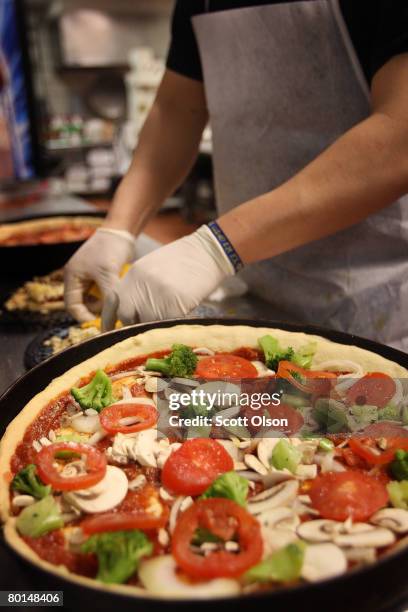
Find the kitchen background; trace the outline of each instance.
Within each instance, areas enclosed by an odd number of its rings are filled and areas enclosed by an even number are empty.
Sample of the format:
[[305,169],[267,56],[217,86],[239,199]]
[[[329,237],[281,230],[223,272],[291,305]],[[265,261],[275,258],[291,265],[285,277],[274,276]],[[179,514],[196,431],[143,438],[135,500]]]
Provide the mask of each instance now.
[[[47,177],[47,190],[56,195],[69,194],[86,198],[102,207],[107,206],[116,186],[128,167],[141,128],[152,103],[164,70],[166,55],[170,38],[170,26],[173,0],[30,0],[26,0],[26,25],[37,119],[38,138],[40,142],[42,171]],[[201,223],[214,216],[214,202],[211,161],[211,134],[208,128],[205,133],[198,161],[186,183],[165,205],[165,209],[178,210],[182,218],[189,224]]]

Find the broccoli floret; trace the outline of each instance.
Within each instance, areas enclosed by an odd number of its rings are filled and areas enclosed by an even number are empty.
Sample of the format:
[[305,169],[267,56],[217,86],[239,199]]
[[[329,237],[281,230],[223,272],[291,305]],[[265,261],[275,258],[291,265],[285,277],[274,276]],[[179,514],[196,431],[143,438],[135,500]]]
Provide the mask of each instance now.
[[290,582],[296,580],[300,576],[304,561],[304,557],[306,549],[306,544],[300,540],[289,544],[285,547],[278,550],[255,566],[250,569],[245,575],[245,579],[250,582]]
[[265,363],[268,368],[275,371],[278,369],[279,363],[281,361],[291,361],[295,355],[293,348],[289,347],[285,349],[281,347],[278,340],[269,335],[267,335],[259,339],[259,344],[264,353]]
[[204,543],[208,543],[208,542],[217,544],[225,542],[221,538],[215,535],[208,530],[203,528],[197,528],[195,532],[193,537],[192,542],[195,546],[199,546]]
[[394,481],[390,482],[387,486],[387,490],[389,495],[392,506],[400,509],[408,510],[408,480],[404,480],[400,482]]
[[233,500],[238,504],[244,507],[246,506],[247,497],[249,488],[248,480],[235,472],[227,472],[218,477],[203,494],[201,497],[202,499],[213,498],[225,498]]
[[210,409],[206,404],[193,404],[193,403],[188,406],[182,408],[181,412],[181,416],[185,419],[192,419],[197,416],[202,417],[210,417],[214,415],[214,409]]
[[88,385],[78,388],[75,387],[71,389],[71,393],[74,398],[80,405],[82,409],[93,409],[99,412],[104,408],[113,402],[112,387],[110,379],[103,370],[97,370],[95,375]]
[[376,421],[379,416],[379,412],[376,406],[365,405],[361,406],[357,405],[351,406],[351,413],[355,420],[357,425],[367,425]]
[[298,465],[300,464],[302,457],[302,452],[298,448],[293,445],[286,439],[281,439],[276,445],[273,450],[270,462],[273,467],[279,470],[287,469],[294,474],[296,473]]
[[98,559],[98,568],[97,579],[105,583],[121,584],[125,582],[134,574],[138,567],[140,559],[151,554],[153,550],[153,545],[143,532],[138,530],[129,530],[127,531],[121,531],[97,534],[90,537],[81,547],[81,551],[86,554],[91,553],[95,554]]
[[310,369],[312,362],[314,356],[317,349],[317,342],[311,342],[301,347],[296,351],[292,357],[291,361],[298,366],[304,369]]
[[188,377],[194,374],[198,360],[197,356],[190,347],[182,344],[173,345],[171,354],[167,357],[162,359],[152,358],[148,359],[146,363],[146,369],[160,372],[168,377]]
[[17,473],[13,479],[11,485],[13,490],[30,495],[38,499],[42,499],[51,493],[51,485],[45,486],[37,475],[37,467],[33,464],[29,464]]
[[400,449],[395,452],[395,457],[393,461],[390,466],[391,473],[396,480],[401,481],[408,480],[408,452]]
[[387,404],[384,408],[380,409],[378,409],[378,420],[392,420],[399,421],[401,417],[400,408],[392,404]]

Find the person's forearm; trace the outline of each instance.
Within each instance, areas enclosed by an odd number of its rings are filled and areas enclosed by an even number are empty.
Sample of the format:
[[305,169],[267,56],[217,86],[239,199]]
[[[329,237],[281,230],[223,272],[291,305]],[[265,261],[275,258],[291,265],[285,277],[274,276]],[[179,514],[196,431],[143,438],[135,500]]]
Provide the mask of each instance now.
[[252,263],[259,260],[272,257],[307,243],[326,236],[352,225],[390,204],[408,191],[408,134],[403,132],[386,117],[379,115],[372,117],[349,132],[299,174],[280,187],[240,206],[219,219],[220,224],[245,263]]
[[174,89],[182,78],[175,75],[164,77],[177,81],[170,86],[171,92],[165,80],[141,133],[131,166],[116,192],[115,198],[104,225],[111,228],[124,229],[136,235],[140,232],[149,219],[184,180],[196,158],[203,131],[208,118],[203,96],[202,101],[198,85],[190,84],[194,89],[191,96],[183,99],[182,89],[178,94]]
[[242,205],[220,219],[220,224],[246,263],[251,263],[265,258],[269,258],[351,226],[387,206],[408,192],[408,85],[406,77],[408,66],[408,53],[394,58],[377,73],[372,84],[372,116],[349,131],[295,177],[275,190]]

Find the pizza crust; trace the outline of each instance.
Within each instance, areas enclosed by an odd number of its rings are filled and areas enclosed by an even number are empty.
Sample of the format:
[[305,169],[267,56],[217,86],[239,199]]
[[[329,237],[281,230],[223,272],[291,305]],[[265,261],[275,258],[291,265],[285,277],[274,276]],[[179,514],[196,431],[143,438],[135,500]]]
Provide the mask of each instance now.
[[226,352],[242,347],[256,347],[261,336],[270,334],[277,338],[284,346],[291,346],[296,350],[307,342],[317,341],[317,349],[314,359],[315,367],[327,360],[344,359],[355,361],[361,365],[365,372],[380,371],[395,378],[407,376],[408,371],[400,365],[362,348],[335,343],[322,337],[284,330],[244,326],[200,325],[179,325],[174,327],[154,329],[122,341],[74,367],[53,381],[30,401],[8,427],[0,443],[0,516],[5,525],[5,537],[10,546],[25,558],[46,570],[78,584],[96,589],[136,596],[150,597],[148,593],[140,588],[124,585],[107,585],[74,574],[64,567],[56,567],[38,557],[34,551],[19,537],[15,527],[15,518],[10,514],[9,483],[10,461],[26,429],[48,403],[77,384],[80,379],[89,375],[96,370],[114,366],[129,359],[148,354],[171,347],[174,342],[183,343],[193,347],[204,346],[215,351]]
[[37,232],[50,229],[57,229],[67,224],[80,227],[84,225],[90,226],[95,228],[100,226],[103,219],[98,217],[88,216],[69,217],[60,216],[56,217],[42,218],[32,220],[7,223],[0,225],[0,242],[9,238],[18,233],[32,231]]

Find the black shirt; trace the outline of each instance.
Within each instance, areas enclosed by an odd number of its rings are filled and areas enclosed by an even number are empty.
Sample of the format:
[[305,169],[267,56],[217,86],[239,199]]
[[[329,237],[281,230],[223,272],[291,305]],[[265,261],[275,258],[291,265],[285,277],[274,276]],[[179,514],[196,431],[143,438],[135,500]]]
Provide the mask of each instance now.
[[[408,52],[408,0],[340,0],[341,10],[349,31],[350,36],[368,82],[370,82],[377,71],[390,59],[397,54]],[[172,40],[167,62],[168,68],[187,77],[197,80],[203,80],[203,75],[199,51],[192,23],[192,17],[206,12],[206,4],[209,4],[209,11],[213,12],[278,3],[282,0],[213,0],[208,3],[204,0],[177,0],[173,17],[172,32]]]

